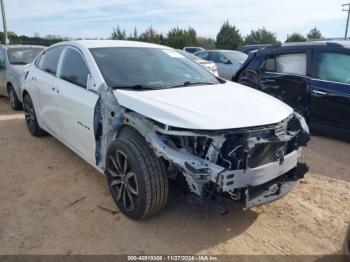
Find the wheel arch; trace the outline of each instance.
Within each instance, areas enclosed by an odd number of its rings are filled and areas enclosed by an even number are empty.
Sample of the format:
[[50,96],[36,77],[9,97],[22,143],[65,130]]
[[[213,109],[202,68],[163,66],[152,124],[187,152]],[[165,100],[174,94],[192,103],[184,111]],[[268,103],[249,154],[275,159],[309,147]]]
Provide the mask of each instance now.
[[24,100],[25,95],[30,95],[28,91],[27,90],[23,90],[22,96],[23,102]]
[[9,94],[9,90],[11,87],[14,88],[14,86],[11,81],[7,81],[6,85],[6,89]]
[[134,127],[128,124],[129,123],[124,123],[126,124],[121,125],[116,131],[115,135],[114,140],[123,136],[127,136],[125,137],[132,136],[138,136],[143,138],[144,139],[145,139],[143,135]]

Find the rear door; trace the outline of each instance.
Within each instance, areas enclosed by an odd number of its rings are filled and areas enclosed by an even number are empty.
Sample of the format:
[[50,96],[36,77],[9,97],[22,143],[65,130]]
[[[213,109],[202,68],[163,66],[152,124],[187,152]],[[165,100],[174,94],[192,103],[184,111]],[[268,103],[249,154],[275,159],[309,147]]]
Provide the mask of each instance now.
[[311,53],[307,52],[295,52],[291,53],[275,54],[268,57],[263,65],[262,74],[259,83],[259,89],[281,100],[289,105],[306,117],[308,117],[309,93],[310,78],[307,75],[309,74],[308,65],[311,58]]
[[57,115],[63,141],[75,150],[80,155],[91,163],[96,163],[95,152],[96,143],[94,129],[94,117],[95,107],[99,97],[97,94],[87,89],[87,85],[90,74],[88,66],[81,52],[74,47],[67,47],[64,51],[59,69],[59,83],[56,96],[55,97],[55,114]]
[[311,126],[317,129],[320,128],[324,128],[337,129],[340,134],[350,133],[350,51],[345,49],[336,49],[329,47],[324,48],[316,51],[314,59],[314,69],[313,78],[311,82],[311,112],[310,116]]
[[51,133],[57,137],[59,137],[59,125],[57,117],[55,110],[54,97],[56,94],[59,83],[59,79],[56,77],[57,69],[60,57],[63,50],[65,46],[56,46],[49,49],[43,53],[39,62],[28,76],[30,84],[33,88],[30,92],[31,97],[34,103],[36,109],[36,113],[40,119],[39,120],[41,125]]

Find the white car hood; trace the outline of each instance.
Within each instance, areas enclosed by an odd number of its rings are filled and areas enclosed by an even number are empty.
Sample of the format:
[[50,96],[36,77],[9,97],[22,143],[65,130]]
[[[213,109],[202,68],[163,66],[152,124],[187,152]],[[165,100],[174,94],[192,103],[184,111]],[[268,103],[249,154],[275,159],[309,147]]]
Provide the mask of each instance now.
[[259,126],[273,124],[277,123],[285,119],[293,113],[293,109],[287,105],[271,96],[251,88],[232,82],[228,82],[224,84],[186,87],[149,91],[141,91],[115,90],[114,92],[119,104],[146,117],[170,126],[189,129],[206,130],[213,130],[230,129]]

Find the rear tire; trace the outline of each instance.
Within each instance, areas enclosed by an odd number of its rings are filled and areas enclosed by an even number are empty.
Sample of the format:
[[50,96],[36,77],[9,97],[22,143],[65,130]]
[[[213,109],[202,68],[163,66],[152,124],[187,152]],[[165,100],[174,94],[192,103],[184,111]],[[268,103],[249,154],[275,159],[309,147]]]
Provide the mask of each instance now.
[[37,119],[35,111],[34,106],[30,97],[29,94],[25,94],[23,101],[25,118],[27,126],[30,132],[33,136],[38,137],[42,136],[46,134],[44,130],[41,129],[37,121]]
[[19,101],[15,91],[13,87],[13,86],[10,85],[8,88],[8,93],[10,101],[10,105],[13,110],[18,111],[22,110],[23,108],[21,102]]
[[107,181],[113,198],[120,211],[129,218],[134,219],[144,219],[158,213],[166,205],[168,194],[168,179],[163,161],[161,161],[149,147],[143,138],[135,137],[122,137],[116,139],[110,146],[107,153],[106,168]]

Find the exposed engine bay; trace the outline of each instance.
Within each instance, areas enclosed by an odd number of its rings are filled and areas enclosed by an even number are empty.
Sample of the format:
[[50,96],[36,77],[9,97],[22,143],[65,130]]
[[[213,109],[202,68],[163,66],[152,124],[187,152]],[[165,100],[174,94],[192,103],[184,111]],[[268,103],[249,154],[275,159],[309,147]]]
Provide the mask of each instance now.
[[[294,185],[296,180],[302,177],[308,170],[306,165],[298,163],[301,147],[306,146],[309,140],[309,131],[305,121],[299,114],[294,113],[280,123],[266,126],[228,130],[209,131],[203,130],[189,130],[167,126],[144,117],[125,108],[108,121],[114,131],[126,126],[133,128],[142,135],[157,155],[165,160],[169,174],[182,175],[185,179],[189,191],[194,195],[201,198],[211,194],[219,194],[224,195],[234,200],[239,200],[244,203],[247,208],[273,201],[287,194]],[[109,139],[115,139],[109,135]]]

